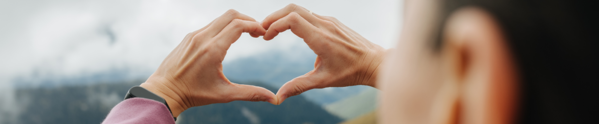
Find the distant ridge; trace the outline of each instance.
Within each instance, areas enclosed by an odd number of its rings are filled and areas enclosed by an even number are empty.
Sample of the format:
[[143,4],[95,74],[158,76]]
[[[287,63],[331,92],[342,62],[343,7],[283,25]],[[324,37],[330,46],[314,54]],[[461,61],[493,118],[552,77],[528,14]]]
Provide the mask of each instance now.
[[[310,48],[301,41],[292,41],[299,43],[288,47],[280,48],[286,50],[273,50],[245,57],[241,57],[234,60],[223,63],[223,73],[230,79],[245,82],[258,81],[266,85],[274,87],[279,87],[288,81],[294,78],[304,74],[314,68],[314,63],[316,56]],[[122,83],[123,81],[139,79],[146,79],[152,74],[154,70],[145,70],[137,68],[117,67],[110,68],[99,72],[84,72],[71,75],[64,75],[56,74],[49,70],[44,69],[43,67],[36,68],[33,72],[15,77],[12,82],[16,89],[47,88],[74,87],[81,86],[94,85],[98,83]],[[302,94],[307,99],[321,106],[335,102],[339,100],[356,94],[366,88],[366,86],[353,86],[351,87],[328,88],[322,89],[316,89],[308,91]],[[146,80],[138,80],[138,84]]]
[[[94,124],[101,123],[108,113],[110,109],[123,99],[124,95],[130,87],[139,84],[145,80],[132,80],[130,81],[104,83],[94,83],[86,85],[79,85],[55,87],[21,88],[16,90],[16,95],[19,103],[22,103],[23,110],[19,118],[19,123],[30,124]],[[253,102],[235,101],[230,103],[220,104],[215,104],[192,108],[182,113],[177,123],[182,124],[195,124],[199,123],[218,124],[251,124],[257,122],[265,124],[301,124],[305,123],[320,124],[331,124],[341,122],[341,119],[329,113],[318,105],[305,99],[302,95],[287,99],[283,104],[277,106],[264,102]],[[249,84],[261,86],[273,91],[278,90],[262,83],[254,82]]]
[[[280,87],[285,83],[314,69],[314,63],[317,56],[305,43],[299,43],[285,48],[285,50],[269,51],[246,57],[242,57],[230,62],[223,63],[223,72],[229,79],[246,82],[253,81],[259,81],[267,85],[274,87]],[[368,86],[353,86],[351,87],[343,87],[320,89],[316,89],[305,92],[302,94],[307,99],[316,103],[322,106],[356,94],[360,92]],[[300,40],[292,42],[304,42]]]

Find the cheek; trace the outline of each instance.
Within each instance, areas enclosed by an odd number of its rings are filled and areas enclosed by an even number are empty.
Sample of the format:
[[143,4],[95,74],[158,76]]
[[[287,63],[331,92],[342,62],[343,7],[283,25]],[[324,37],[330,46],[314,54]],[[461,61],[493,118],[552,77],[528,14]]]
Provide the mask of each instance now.
[[399,48],[395,50],[401,49],[401,51],[394,51],[385,62],[378,84],[381,90],[379,115],[380,120],[383,124],[398,123],[428,123],[431,117],[431,110],[434,98],[440,86],[440,78],[438,67],[438,62],[424,54],[426,52],[413,52],[421,50],[407,48],[405,49]]
[[380,86],[381,93],[380,100],[379,117],[378,121],[383,124],[392,124],[405,123],[410,124],[429,123],[431,116],[430,112],[433,105],[434,98],[439,88],[440,80],[439,62],[435,60],[431,53],[432,51],[430,47],[426,46],[430,38],[430,32],[434,32],[435,17],[435,1],[417,0],[411,0],[406,2],[405,19],[400,39],[395,48],[386,59],[381,70],[377,86]]

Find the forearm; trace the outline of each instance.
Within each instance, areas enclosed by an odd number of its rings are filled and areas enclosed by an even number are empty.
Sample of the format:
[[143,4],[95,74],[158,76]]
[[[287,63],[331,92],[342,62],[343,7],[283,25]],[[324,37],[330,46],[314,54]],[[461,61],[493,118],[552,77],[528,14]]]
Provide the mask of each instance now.
[[101,124],[112,124],[133,123],[151,123],[170,124],[174,124],[175,122],[166,106],[164,104],[154,100],[143,98],[132,98],[124,100],[111,109],[110,113],[107,116]]

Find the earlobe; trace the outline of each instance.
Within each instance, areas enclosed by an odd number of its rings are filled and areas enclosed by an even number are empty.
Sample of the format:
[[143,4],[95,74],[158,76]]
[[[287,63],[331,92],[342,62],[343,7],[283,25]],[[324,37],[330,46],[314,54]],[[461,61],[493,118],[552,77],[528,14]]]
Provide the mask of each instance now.
[[443,39],[445,43],[443,54],[445,63],[445,73],[448,85],[454,86],[458,95],[453,98],[457,101],[455,103],[458,109],[453,110],[448,114],[460,114],[449,116],[463,123],[483,123],[488,124],[511,123],[516,97],[516,81],[514,68],[506,44],[505,40],[498,23],[494,20],[490,14],[481,9],[473,7],[468,7],[460,9],[452,14],[447,22]]

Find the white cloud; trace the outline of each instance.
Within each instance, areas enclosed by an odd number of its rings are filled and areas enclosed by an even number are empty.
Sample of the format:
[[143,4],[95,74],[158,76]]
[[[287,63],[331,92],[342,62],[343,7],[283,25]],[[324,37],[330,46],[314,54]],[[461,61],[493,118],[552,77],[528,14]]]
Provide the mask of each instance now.
[[[21,13],[9,13],[1,19],[16,18],[2,23],[2,25],[17,25],[0,29],[4,32],[16,31],[11,34],[0,34],[1,51],[0,56],[6,60],[0,62],[0,64],[4,69],[0,73],[7,74],[19,74],[28,73],[35,67],[44,67],[53,66],[49,69],[58,74],[69,75],[86,72],[102,71],[109,67],[118,67],[141,66],[135,68],[150,68],[144,71],[153,70],[162,60],[180,41],[185,34],[202,27],[229,9],[234,9],[260,20],[291,2],[291,1],[249,1],[235,0],[221,1],[213,0],[201,1],[137,0],[122,1],[118,0],[106,1],[85,1],[64,0],[56,2],[46,3],[39,1],[29,1],[34,3],[30,11]],[[399,2],[387,0],[371,1],[293,1],[319,14],[333,16],[337,18],[371,41],[388,48],[396,37],[397,31],[399,23]],[[229,49],[226,62],[239,57],[248,56],[270,50],[285,50],[277,48],[297,44],[297,38],[291,32],[286,32],[270,42],[265,42],[261,39],[255,39],[245,35]],[[15,9],[25,7],[16,5]]]

